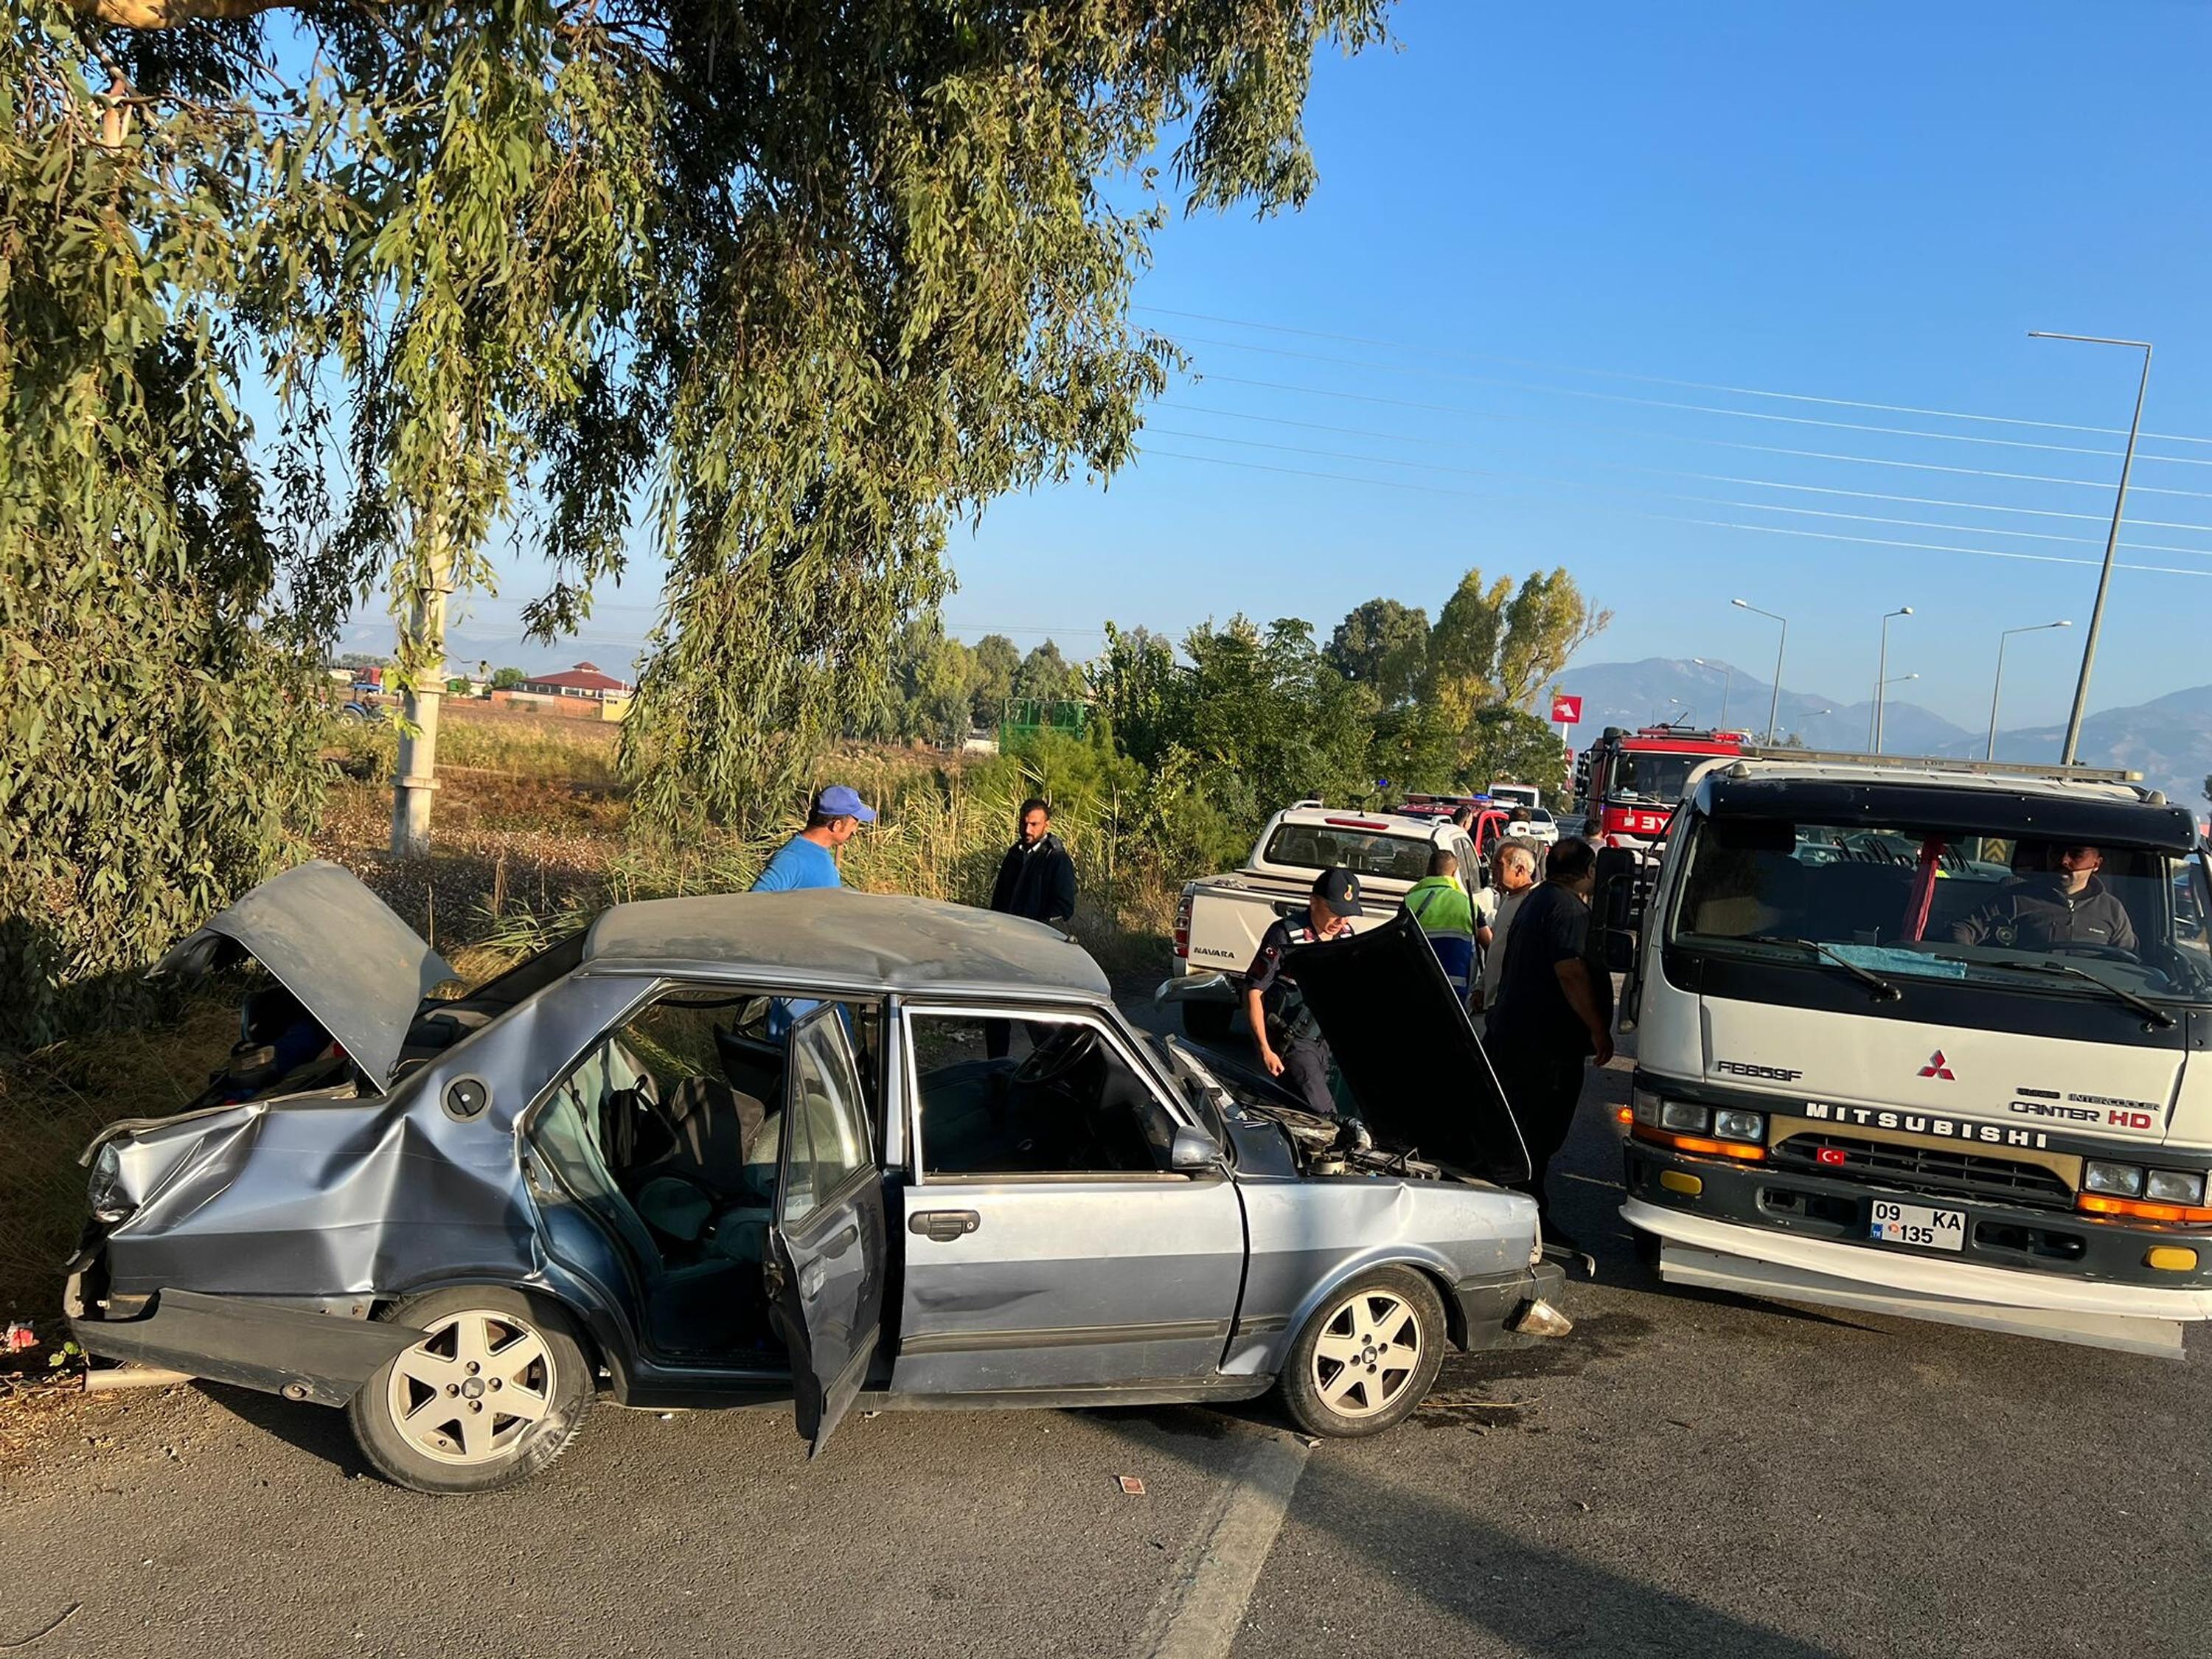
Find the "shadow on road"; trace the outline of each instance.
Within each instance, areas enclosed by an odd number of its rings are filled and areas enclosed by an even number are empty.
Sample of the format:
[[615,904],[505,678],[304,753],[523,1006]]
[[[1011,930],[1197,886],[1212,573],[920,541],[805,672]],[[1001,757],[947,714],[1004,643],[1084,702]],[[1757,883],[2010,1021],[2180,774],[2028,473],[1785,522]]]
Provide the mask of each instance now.
[[258,1391],[202,1380],[196,1385],[205,1397],[238,1419],[324,1462],[346,1475],[373,1475],[374,1472],[361,1455],[342,1412],[321,1406],[295,1403]]

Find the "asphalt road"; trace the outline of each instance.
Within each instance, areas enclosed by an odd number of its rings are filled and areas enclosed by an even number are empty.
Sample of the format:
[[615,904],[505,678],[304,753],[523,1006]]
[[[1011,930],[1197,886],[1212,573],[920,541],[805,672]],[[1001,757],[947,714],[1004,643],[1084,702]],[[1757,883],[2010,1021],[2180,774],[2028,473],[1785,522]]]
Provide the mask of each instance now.
[[1562,1218],[1600,1253],[1599,1279],[1571,1292],[1576,1333],[1542,1347],[1451,1360],[1429,1407],[1382,1440],[1306,1446],[1270,1408],[886,1415],[848,1423],[811,1464],[782,1413],[659,1415],[599,1408],[568,1456],[535,1483],[489,1497],[436,1501],[392,1488],[364,1471],[337,1413],[213,1386],[74,1401],[52,1414],[0,1478],[0,1650],[45,1655],[459,1654],[1203,1655],[1273,1659],[1307,1655],[2205,1655],[2212,1369],[1867,1316],[1842,1317],[1665,1290],[1633,1261],[1613,1209],[1620,1066],[1593,1088],[1565,1160]]

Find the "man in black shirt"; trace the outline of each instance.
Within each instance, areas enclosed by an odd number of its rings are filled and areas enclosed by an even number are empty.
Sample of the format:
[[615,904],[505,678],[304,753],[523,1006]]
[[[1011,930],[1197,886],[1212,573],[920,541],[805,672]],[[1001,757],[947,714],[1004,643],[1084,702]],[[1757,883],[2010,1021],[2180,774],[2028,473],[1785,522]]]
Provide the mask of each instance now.
[[[1049,807],[1042,799],[1031,798],[1023,802],[1018,812],[1018,839],[1003,857],[988,906],[992,910],[1037,921],[1065,930],[1076,906],[1076,875],[1072,859],[1058,836],[1051,833]],[[985,1021],[986,1056],[994,1059],[1004,1057],[1010,1050],[1010,1021]]]
[[1246,1006],[1263,1066],[1303,1097],[1309,1110],[1324,1116],[1335,1115],[1328,1079],[1330,1051],[1309,1014],[1288,1006],[1288,993],[1295,988],[1295,976],[1285,969],[1284,957],[1291,948],[1350,936],[1350,920],[1363,914],[1357,877],[1347,868],[1325,870],[1312,887],[1306,917],[1302,921],[1279,918],[1265,931],[1247,975]]
[[1508,939],[1496,999],[1487,1016],[1485,1045],[1526,1144],[1533,1169],[1527,1189],[1538,1203],[1545,1235],[1556,1242],[1571,1243],[1549,1220],[1546,1170],[1568,1136],[1582,1088],[1586,1055],[1602,1066],[1611,1060],[1611,977],[1589,956],[1589,898],[1595,878],[1595,849],[1581,837],[1565,837],[1551,848],[1545,882],[1522,902]]

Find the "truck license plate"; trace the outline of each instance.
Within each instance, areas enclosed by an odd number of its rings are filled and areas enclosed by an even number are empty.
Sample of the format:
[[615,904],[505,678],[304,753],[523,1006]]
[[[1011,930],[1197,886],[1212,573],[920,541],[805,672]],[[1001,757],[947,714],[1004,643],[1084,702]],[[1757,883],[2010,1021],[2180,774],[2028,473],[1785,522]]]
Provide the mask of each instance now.
[[1964,1212],[1875,1200],[1870,1210],[1870,1237],[1876,1240],[1959,1252],[1963,1250],[1966,1216]]

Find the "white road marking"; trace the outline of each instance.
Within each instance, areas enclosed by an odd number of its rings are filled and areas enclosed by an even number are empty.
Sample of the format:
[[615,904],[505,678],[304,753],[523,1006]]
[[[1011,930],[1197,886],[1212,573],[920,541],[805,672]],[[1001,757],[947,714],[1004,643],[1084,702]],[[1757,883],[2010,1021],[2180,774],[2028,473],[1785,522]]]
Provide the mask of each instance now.
[[1275,1540],[1310,1449],[1301,1439],[1285,1433],[1263,1431],[1250,1443],[1158,1600],[1136,1649],[1150,1659],[1224,1659],[1236,1639],[1249,1601]]

